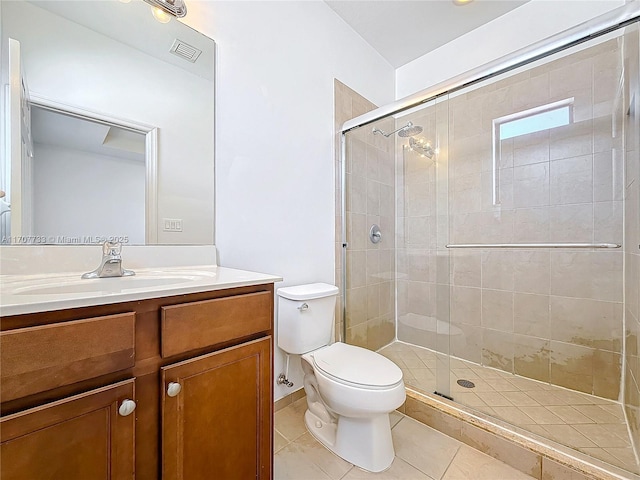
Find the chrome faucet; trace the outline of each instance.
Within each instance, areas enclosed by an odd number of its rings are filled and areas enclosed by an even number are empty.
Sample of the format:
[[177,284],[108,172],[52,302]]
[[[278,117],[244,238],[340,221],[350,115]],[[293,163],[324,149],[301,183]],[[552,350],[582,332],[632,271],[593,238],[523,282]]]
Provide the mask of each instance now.
[[93,271],[81,275],[83,279],[130,276],[135,275],[134,271],[122,268],[122,259],[121,255],[122,245],[120,242],[113,242],[105,241],[102,246],[103,254],[100,266]]

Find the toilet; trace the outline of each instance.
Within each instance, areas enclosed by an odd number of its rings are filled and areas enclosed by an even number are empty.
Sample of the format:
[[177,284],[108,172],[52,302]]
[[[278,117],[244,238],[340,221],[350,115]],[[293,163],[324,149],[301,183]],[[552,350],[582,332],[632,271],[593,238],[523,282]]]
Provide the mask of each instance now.
[[305,414],[305,423],[310,433],[327,448],[345,460],[367,471],[379,472],[388,468],[393,461],[395,454],[392,441],[389,413],[402,405],[405,399],[405,388],[401,369],[387,358],[373,351],[340,342],[330,343],[333,337],[335,305],[338,287],[323,283],[315,283],[278,289],[278,346],[287,353],[301,355],[305,390],[308,408]]

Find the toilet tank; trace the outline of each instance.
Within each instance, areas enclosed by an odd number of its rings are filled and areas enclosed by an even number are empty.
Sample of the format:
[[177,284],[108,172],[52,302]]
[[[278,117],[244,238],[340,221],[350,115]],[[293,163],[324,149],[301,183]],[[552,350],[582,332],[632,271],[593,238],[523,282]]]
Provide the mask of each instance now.
[[333,285],[322,283],[308,284],[281,288],[277,290],[278,300],[278,346],[287,353],[294,354],[303,354],[329,344],[333,338],[335,305],[339,289]]

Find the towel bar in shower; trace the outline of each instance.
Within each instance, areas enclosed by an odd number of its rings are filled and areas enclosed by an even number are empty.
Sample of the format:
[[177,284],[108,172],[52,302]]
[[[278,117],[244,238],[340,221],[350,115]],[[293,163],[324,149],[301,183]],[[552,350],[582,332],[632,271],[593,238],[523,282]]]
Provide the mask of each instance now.
[[444,246],[449,249],[470,248],[484,249],[505,248],[522,248],[526,249],[539,248],[579,248],[610,249],[621,248],[621,244],[607,243],[506,243],[504,244],[448,244]]

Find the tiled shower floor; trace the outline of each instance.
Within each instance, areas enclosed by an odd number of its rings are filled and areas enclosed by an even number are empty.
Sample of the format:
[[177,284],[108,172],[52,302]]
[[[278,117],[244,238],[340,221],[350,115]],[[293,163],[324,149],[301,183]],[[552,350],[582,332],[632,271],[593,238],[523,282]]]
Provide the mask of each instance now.
[[[621,405],[616,402],[543,383],[451,357],[450,393],[456,402],[468,406],[531,432],[545,437],[632,472],[640,473],[631,445]],[[435,390],[436,355],[433,351],[400,342],[395,342],[383,348],[379,352],[394,361],[403,371],[406,385],[422,392],[431,393]],[[466,379],[475,383],[475,388],[464,388],[457,384],[457,379]]]

